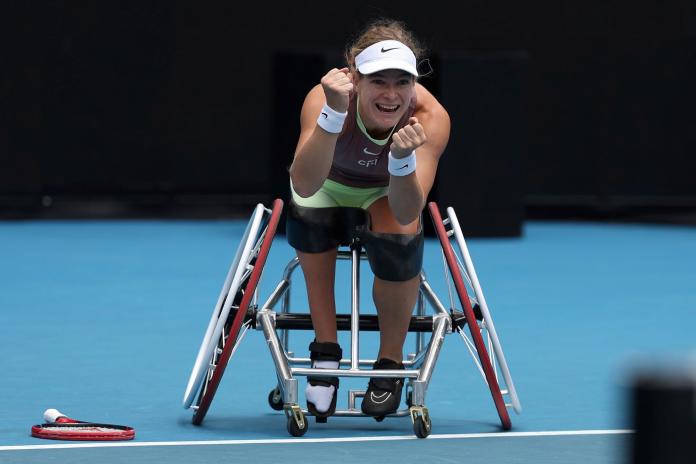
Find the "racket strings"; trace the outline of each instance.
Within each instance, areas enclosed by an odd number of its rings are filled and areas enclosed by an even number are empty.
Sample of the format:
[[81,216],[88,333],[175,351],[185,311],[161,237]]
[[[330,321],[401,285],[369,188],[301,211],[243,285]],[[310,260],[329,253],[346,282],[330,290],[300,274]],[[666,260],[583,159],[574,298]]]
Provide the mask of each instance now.
[[95,441],[104,440],[108,441],[129,440],[135,438],[135,430],[131,427],[121,425],[83,422],[77,422],[73,423],[45,423],[41,425],[36,425],[32,427],[32,436],[45,439],[64,440],[76,440]]
[[93,426],[89,425],[83,426],[76,424],[67,427],[57,426],[50,424],[48,425],[43,425],[41,428],[46,431],[55,432],[73,432],[78,431],[82,433],[94,433],[121,432],[125,429],[111,426]]

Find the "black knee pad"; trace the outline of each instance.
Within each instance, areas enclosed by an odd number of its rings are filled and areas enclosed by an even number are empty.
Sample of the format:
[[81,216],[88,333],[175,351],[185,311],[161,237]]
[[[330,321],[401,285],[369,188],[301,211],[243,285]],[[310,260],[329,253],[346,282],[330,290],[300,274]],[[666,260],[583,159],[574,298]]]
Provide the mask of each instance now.
[[366,251],[369,263],[374,275],[383,280],[400,282],[409,280],[419,274],[422,268],[423,259],[424,241],[422,226],[417,234],[398,234],[374,232],[365,229],[361,233],[361,241]]
[[317,253],[327,251],[342,245],[349,245],[352,241],[356,234],[356,228],[364,225],[367,221],[366,211],[359,208],[340,207],[318,208],[302,207],[291,201],[288,208],[286,227],[287,240],[292,247],[300,251],[308,253]]

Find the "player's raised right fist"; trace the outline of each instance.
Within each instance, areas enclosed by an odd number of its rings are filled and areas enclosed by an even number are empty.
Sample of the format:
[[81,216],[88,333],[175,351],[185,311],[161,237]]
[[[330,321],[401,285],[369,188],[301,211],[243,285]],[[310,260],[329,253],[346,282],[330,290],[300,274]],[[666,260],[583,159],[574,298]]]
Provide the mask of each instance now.
[[337,69],[333,68],[321,79],[321,83],[326,99],[327,105],[334,110],[341,113],[346,112],[349,104],[349,100],[353,87],[352,76],[348,68]]

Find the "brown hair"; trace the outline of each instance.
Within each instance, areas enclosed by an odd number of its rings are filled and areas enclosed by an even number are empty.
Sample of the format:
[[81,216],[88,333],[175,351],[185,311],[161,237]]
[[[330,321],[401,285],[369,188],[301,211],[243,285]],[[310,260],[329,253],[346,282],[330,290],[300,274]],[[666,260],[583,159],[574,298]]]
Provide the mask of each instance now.
[[391,19],[382,18],[371,21],[346,48],[345,53],[346,62],[351,71],[355,72],[355,57],[366,48],[375,43],[385,40],[396,40],[401,42],[410,48],[416,56],[416,60],[418,63],[425,51],[413,34],[406,26],[403,22]]

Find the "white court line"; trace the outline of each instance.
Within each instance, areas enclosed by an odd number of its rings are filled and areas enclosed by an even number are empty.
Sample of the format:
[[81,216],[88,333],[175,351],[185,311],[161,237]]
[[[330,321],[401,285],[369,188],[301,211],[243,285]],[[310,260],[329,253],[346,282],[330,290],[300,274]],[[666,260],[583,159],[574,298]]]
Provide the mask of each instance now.
[[[80,443],[41,445],[30,445],[0,446],[0,451],[39,450],[54,449],[87,448],[132,447],[179,446],[243,445],[250,444],[295,444],[318,443],[353,442],[420,440],[413,435],[404,435],[402,436],[352,437],[318,438],[261,439],[243,440],[186,441],[140,442],[136,441]],[[460,439],[493,438],[532,437],[604,435],[627,434],[634,433],[634,430],[622,429],[614,429],[612,430],[586,430],[564,431],[514,432],[480,433],[466,434],[437,434],[431,435],[426,439]]]

